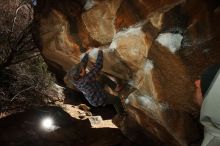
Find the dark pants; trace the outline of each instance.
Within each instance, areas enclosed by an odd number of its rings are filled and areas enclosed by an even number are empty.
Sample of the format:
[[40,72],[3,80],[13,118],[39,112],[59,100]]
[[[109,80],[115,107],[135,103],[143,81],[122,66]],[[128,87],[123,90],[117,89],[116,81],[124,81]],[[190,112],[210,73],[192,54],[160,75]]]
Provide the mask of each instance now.
[[113,90],[116,88],[117,84],[110,79],[110,78],[105,75],[101,74],[97,79],[100,84],[102,87],[104,89],[106,85],[108,86]]
[[[117,112],[119,114],[124,112],[124,109],[121,102],[120,97],[116,96],[113,95],[106,92],[105,93],[106,95],[105,104],[112,104]],[[98,81],[101,85],[103,89],[104,89],[106,85],[110,87],[113,91],[116,88],[117,84],[110,79],[108,77],[104,75],[100,75],[100,78],[99,76]]]
[[105,105],[106,104],[112,104],[119,115],[120,114],[124,112],[124,109],[121,102],[120,97],[112,95],[106,92],[107,97],[106,95]]

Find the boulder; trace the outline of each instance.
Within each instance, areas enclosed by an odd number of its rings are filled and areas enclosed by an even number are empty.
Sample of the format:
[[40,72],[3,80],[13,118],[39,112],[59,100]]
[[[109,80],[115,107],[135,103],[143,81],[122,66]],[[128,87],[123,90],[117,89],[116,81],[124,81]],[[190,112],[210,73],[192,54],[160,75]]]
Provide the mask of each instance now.
[[[43,56],[50,66],[55,69],[55,74],[60,71],[65,72],[78,63],[85,53],[89,53],[89,67],[95,62],[97,55],[97,50],[102,49],[104,53],[104,65],[101,72],[127,84],[126,88],[118,94],[124,97],[123,104],[126,110],[127,115],[122,123],[121,129],[126,136],[142,145],[152,144],[150,145],[185,146],[192,144],[199,143],[202,135],[198,121],[199,109],[193,101],[194,91],[194,80],[198,78],[202,71],[211,64],[220,63],[220,46],[219,27],[220,23],[219,19],[220,13],[218,1],[180,0],[151,0],[147,1],[137,0],[95,0],[79,1],[63,0],[62,3],[57,0],[39,0],[35,14],[36,26],[35,35]],[[65,78],[66,85],[74,89],[71,84],[69,79]]]

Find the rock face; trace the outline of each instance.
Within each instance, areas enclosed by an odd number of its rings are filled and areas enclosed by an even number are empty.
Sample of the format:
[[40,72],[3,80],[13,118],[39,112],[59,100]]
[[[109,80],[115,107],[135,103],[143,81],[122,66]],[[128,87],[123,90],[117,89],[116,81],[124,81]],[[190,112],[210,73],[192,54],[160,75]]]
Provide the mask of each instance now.
[[[194,89],[194,80],[198,78],[203,69],[212,64],[219,63],[220,51],[219,22],[220,10],[219,2],[216,0],[207,1],[203,0],[152,0],[145,1],[139,0],[95,0],[79,1],[63,0],[62,2],[57,0],[39,0],[36,10],[35,18],[37,23],[36,30],[36,39],[39,43],[42,54],[47,62],[51,66],[59,72],[64,72],[78,63],[87,50],[90,57],[90,62],[94,63],[97,56],[97,50],[101,48],[104,52],[104,66],[102,72],[126,83],[126,89],[118,94],[126,97],[124,104],[128,115],[124,121],[121,130],[131,139],[143,145],[149,144],[175,146],[186,146],[198,142],[201,138],[198,121],[192,117],[193,114],[198,116],[199,110],[193,101]],[[67,86],[70,86],[66,79]]]

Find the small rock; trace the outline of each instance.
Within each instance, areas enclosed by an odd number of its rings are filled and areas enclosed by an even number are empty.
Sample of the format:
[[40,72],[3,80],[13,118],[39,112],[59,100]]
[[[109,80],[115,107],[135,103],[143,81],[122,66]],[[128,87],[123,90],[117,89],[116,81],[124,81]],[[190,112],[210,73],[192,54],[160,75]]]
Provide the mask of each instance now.
[[89,112],[84,113],[87,115],[85,116],[92,116],[92,114],[93,113]]
[[84,104],[81,104],[77,107],[81,110],[88,111],[90,110],[90,106],[89,108],[88,106]]
[[91,126],[95,125],[100,124],[103,120],[101,116],[91,116],[93,117],[89,117],[89,120],[91,124]]

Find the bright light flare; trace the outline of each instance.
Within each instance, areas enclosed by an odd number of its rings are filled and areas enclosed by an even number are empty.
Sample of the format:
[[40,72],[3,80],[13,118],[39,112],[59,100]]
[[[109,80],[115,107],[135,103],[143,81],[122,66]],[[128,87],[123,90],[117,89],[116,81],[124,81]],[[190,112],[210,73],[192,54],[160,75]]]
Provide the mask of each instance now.
[[43,129],[48,130],[53,130],[54,128],[54,124],[53,126],[54,122],[53,119],[51,117],[47,117],[45,118],[41,121],[41,125]]

